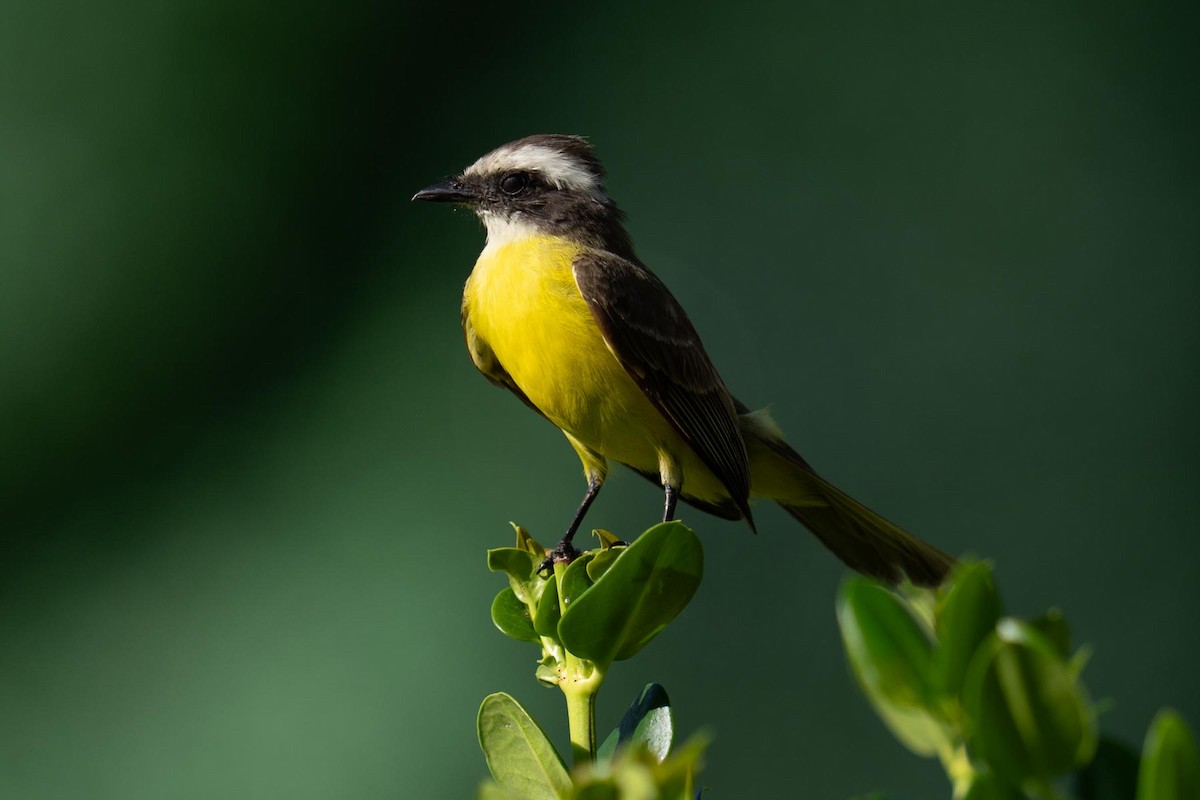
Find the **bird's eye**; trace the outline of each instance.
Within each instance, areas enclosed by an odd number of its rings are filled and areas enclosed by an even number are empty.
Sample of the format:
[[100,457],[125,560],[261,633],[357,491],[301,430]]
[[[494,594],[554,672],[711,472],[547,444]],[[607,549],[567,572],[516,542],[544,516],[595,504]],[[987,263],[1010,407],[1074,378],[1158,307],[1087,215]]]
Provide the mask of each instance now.
[[517,195],[526,188],[528,181],[528,176],[524,173],[509,173],[501,180],[500,187],[503,192],[509,195]]

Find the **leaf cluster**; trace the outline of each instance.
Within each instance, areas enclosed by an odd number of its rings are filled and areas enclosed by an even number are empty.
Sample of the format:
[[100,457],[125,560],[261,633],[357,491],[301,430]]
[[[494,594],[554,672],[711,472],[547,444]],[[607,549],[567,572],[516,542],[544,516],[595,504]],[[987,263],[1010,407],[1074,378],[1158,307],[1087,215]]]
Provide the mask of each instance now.
[[989,564],[964,562],[937,592],[907,586],[898,593],[865,578],[848,579],[839,593],[837,613],[849,665],[866,697],[898,740],[917,755],[940,758],[958,798],[973,800],[1017,800],[1030,796],[1059,800],[1064,776],[1072,775],[1072,793],[1081,800],[1120,798],[1136,800],[1172,800],[1200,796],[1194,743],[1182,720],[1170,712],[1156,720],[1146,744],[1138,777],[1137,757],[1126,748],[1099,736],[1096,708],[1079,678],[1089,654],[1085,647],[1071,653],[1069,628],[1063,614],[1053,609],[1031,620],[1005,615]]
[[488,569],[506,574],[510,585],[498,593],[492,604],[492,620],[499,629],[513,639],[540,644],[544,651],[539,678],[550,685],[562,683],[566,652],[590,663],[593,670],[605,671],[614,661],[632,658],[656,636],[684,609],[697,590],[703,575],[703,551],[697,536],[681,522],[668,522],[654,526],[628,546],[606,531],[596,531],[603,544],[600,550],[584,553],[559,572],[544,576],[537,571],[547,551],[520,526],[516,526],[517,546],[488,551]]
[[479,713],[479,739],[493,779],[481,785],[478,800],[694,800],[701,795],[692,785],[708,740],[703,737],[694,737],[679,748],[673,748],[675,735],[673,714],[664,688],[650,683],[630,706],[618,727],[611,732],[593,760],[569,771],[543,731],[514,698],[501,692],[485,698]]
[[602,546],[545,575],[538,571],[547,551],[518,525],[516,546],[488,551],[488,567],[507,576],[509,585],[498,593],[492,604],[492,619],[498,629],[515,640],[537,644],[542,649],[536,676],[544,685],[558,686],[567,698],[576,768],[570,771],[541,728],[509,694],[497,693],[485,698],[478,716],[479,739],[493,779],[480,787],[480,800],[508,798],[556,798],[578,800],[693,800],[699,795],[692,786],[707,740],[697,736],[676,750],[674,718],[665,689],[649,683],[604,742],[595,748],[593,713],[595,695],[613,663],[633,657],[669,625],[694,596],[703,575],[703,555],[699,538],[680,522],[656,524],[629,546],[606,531],[597,531]]

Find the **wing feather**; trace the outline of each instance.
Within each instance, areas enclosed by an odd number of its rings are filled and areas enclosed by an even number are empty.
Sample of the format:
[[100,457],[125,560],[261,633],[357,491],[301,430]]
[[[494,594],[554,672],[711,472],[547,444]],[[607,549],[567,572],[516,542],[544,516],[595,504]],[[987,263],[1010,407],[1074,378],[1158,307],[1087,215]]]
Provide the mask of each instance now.
[[745,446],[740,431],[734,402],[704,349],[700,339],[683,309],[658,278],[642,265],[607,252],[588,251],[576,257],[573,266],[576,283],[611,350],[636,383],[702,461],[722,483],[747,520],[752,519],[748,503],[750,477]]

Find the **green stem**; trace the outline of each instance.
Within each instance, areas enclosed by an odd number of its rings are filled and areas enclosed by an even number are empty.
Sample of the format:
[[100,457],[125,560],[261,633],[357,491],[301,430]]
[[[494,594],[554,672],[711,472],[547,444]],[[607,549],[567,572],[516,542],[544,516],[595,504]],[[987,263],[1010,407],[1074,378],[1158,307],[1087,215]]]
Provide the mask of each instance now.
[[596,748],[594,715],[596,691],[571,691],[565,683],[562,687],[566,699],[573,763],[577,766],[594,761]]
[[965,796],[974,778],[974,771],[964,745],[953,746],[948,744],[946,747],[940,748],[938,755],[945,771],[953,786],[953,792],[952,797],[956,800]]
[[[566,700],[573,761],[576,766],[594,761],[596,749],[595,718],[595,698],[604,679],[604,672],[593,662],[576,657],[564,648],[563,670],[560,676],[559,685],[564,694]],[[566,614],[566,603],[561,592],[566,564],[559,562],[553,565],[559,591],[560,614]]]

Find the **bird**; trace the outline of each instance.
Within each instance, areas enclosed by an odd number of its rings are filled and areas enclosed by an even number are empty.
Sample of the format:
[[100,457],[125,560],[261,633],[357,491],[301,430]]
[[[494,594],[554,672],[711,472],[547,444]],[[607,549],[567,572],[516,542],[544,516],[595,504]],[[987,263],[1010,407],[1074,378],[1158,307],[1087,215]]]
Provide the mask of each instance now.
[[476,368],[492,383],[506,389],[562,431],[581,460],[587,489],[561,540],[550,552],[542,568],[579,556],[571,541],[604,483],[610,462],[624,464],[662,488],[664,521],[673,520],[678,500],[717,517],[744,521],[756,532],[750,497],[773,499],[851,569],[888,583],[941,584],[955,559],[875,513],[819,475],[788,443],[767,409],[752,410],[733,396],[710,359],[691,320],[664,283],[636,255],[622,212],[607,192],[605,172],[590,141],[578,135],[537,134],[504,144],[479,158],[459,174],[416,192],[412,200],[455,204],[472,209],[486,229],[486,242],[465,284],[460,315],[467,349]]

